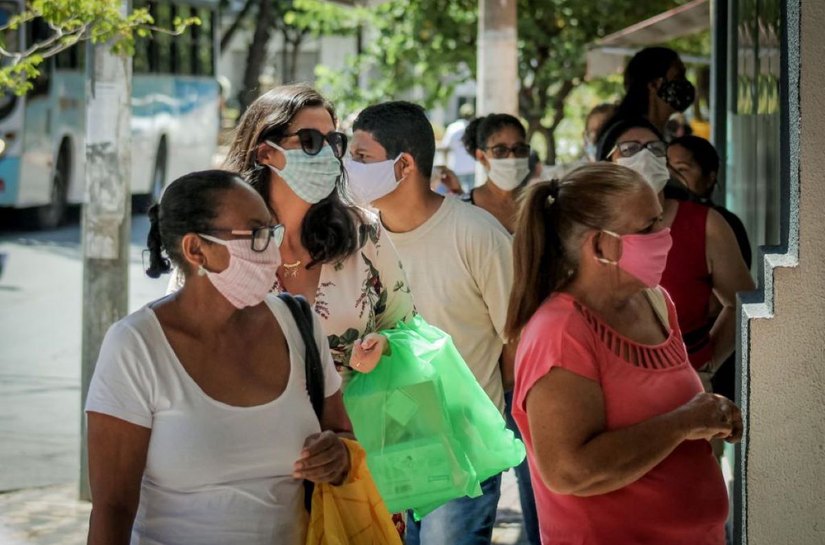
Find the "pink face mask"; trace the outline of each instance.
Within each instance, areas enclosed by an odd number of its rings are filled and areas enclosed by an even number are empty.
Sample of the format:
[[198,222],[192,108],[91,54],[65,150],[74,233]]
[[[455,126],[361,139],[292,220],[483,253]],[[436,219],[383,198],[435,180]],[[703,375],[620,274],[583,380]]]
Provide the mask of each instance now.
[[200,233],[201,237],[226,247],[230,254],[229,265],[225,270],[218,273],[207,271],[202,265],[198,274],[206,275],[217,290],[234,306],[239,309],[256,305],[262,302],[271,290],[277,278],[277,270],[281,263],[281,259],[278,246],[272,240],[264,252],[257,252],[253,250],[249,239],[224,240]]
[[601,231],[618,239],[622,242],[621,256],[618,262],[602,258],[597,258],[600,262],[614,264],[643,283],[646,287],[652,288],[660,284],[667,262],[668,253],[672,245],[672,239],[669,228],[649,234],[638,234],[622,235],[606,230]]

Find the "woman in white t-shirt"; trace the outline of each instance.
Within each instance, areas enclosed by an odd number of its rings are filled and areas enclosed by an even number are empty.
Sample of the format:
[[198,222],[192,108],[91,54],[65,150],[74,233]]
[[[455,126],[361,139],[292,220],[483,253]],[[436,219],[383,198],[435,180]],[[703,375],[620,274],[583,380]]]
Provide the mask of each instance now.
[[351,425],[343,407],[340,384],[318,319],[313,328],[324,368],[324,402],[319,423],[307,392],[303,340],[284,301],[268,295],[281,261],[279,247],[284,227],[273,224],[271,214],[261,197],[238,176],[221,170],[188,174],[169,185],[159,206],[150,210],[151,226],[148,241],[152,263],[146,273],[154,277],[170,270],[173,262],[184,273],[184,285],[178,292],[149,304],[113,325],[105,337],[87,398],[90,479],[93,501],[88,544],[273,544],[298,545],[304,542],[306,526],[302,478],[318,483],[343,483],[350,469],[347,451],[338,434],[351,435]]

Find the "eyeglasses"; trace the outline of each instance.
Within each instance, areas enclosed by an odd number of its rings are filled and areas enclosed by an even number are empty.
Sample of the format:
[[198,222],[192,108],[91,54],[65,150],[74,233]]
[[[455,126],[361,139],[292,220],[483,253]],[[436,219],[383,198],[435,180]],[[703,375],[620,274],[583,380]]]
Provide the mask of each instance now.
[[341,159],[345,154],[347,147],[347,136],[343,133],[333,131],[323,135],[319,130],[312,128],[302,128],[295,132],[281,135],[284,138],[295,136],[298,137],[302,150],[309,155],[317,155],[321,150],[325,141],[329,144],[336,158]]
[[[208,232],[213,232],[217,233],[224,232],[228,233],[234,236],[245,238],[249,237],[251,240],[251,249],[256,252],[263,252],[268,248],[270,241],[274,239],[276,246],[280,246],[284,237],[284,226],[280,224],[275,225],[264,226],[249,230],[221,229],[217,228],[205,230]],[[204,237],[210,240],[218,242],[211,237]]]
[[511,154],[517,158],[525,158],[530,156],[531,148],[528,144],[520,143],[511,147],[501,144],[496,145],[489,148],[484,148],[486,151],[490,151],[494,159],[502,159],[506,158]]
[[612,149],[608,155],[608,158],[612,156],[617,149],[622,157],[630,157],[635,155],[644,149],[648,149],[655,157],[662,157],[666,156],[667,148],[667,144],[661,140],[651,141],[652,142],[643,143],[636,141],[626,141],[618,144]]

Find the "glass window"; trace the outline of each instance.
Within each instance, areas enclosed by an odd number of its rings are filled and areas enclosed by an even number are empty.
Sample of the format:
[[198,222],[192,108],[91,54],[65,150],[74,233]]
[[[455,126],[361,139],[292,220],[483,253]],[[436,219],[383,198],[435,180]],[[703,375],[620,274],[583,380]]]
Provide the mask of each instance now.
[[[173,47],[173,37],[165,32],[156,32],[153,38],[155,50],[155,56],[154,71],[162,73],[169,73],[173,72],[175,61],[175,50]],[[152,2],[153,13],[155,20],[155,25],[164,29],[171,29],[173,24],[174,17],[172,8],[168,3]]]
[[[174,50],[175,52],[174,72],[178,74],[192,74],[194,65],[193,44],[193,38],[192,27],[190,26],[180,35],[173,37]],[[190,8],[185,6],[176,6],[172,8],[175,16],[185,19],[191,16]]]
[[197,48],[196,69],[195,74],[213,76],[214,74],[214,35],[213,16],[212,12],[207,9],[201,9],[198,13],[201,22],[201,26],[193,29],[196,39]]

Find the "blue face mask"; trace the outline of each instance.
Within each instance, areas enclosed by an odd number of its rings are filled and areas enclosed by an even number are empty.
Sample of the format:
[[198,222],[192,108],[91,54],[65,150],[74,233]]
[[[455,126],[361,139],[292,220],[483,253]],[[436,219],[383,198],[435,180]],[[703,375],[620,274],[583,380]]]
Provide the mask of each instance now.
[[283,153],[286,161],[284,169],[277,169],[269,164],[269,168],[285,181],[290,188],[299,198],[308,203],[314,204],[328,197],[336,189],[336,183],[342,172],[341,161],[335,157],[332,148],[328,145],[323,145],[320,152],[315,155],[309,155],[300,148],[287,150],[270,141],[266,141],[267,144]]

